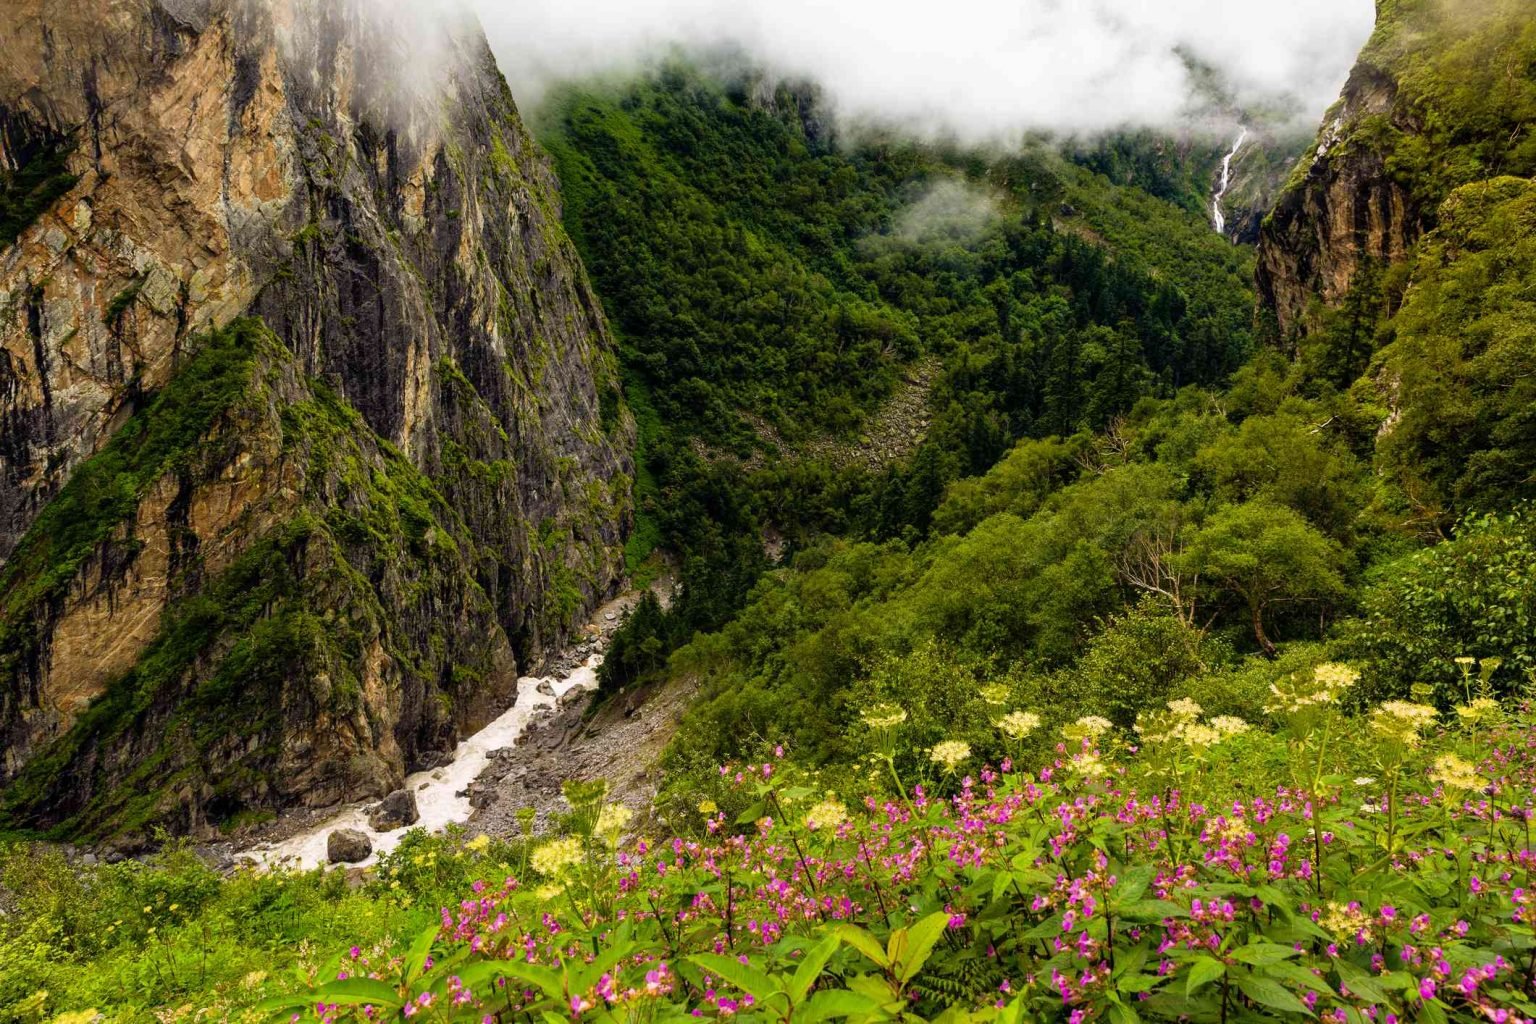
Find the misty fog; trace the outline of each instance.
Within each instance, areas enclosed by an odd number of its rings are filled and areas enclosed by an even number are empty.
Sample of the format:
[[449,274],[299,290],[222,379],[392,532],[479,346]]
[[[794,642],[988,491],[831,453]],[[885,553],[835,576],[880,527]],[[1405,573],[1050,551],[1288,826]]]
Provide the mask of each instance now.
[[1373,24],[1373,0],[1290,0],[1282,4],[1252,0],[918,0],[563,0],[546,4],[521,0],[472,0],[520,104],[531,107],[552,81],[632,67],[676,47],[739,46],[777,73],[810,77],[827,89],[842,116],[899,123],[913,131],[951,133],[972,140],[1006,140],[1028,130],[1087,132],[1114,127],[1189,124],[1199,111],[1189,61],[1211,67],[1238,108],[1263,108],[1311,127],[1335,97]]

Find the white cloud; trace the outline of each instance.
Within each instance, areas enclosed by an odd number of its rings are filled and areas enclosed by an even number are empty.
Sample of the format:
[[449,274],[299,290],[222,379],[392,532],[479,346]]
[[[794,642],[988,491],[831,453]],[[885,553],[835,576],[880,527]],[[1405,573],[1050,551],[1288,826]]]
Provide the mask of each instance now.
[[956,132],[968,138],[1008,138],[1032,129],[1085,132],[1127,124],[1165,126],[1178,122],[1190,99],[1190,85],[1180,51],[1216,67],[1244,104],[1270,103],[1289,96],[1300,119],[1314,124],[1337,93],[1374,20],[1372,0],[1046,0],[472,0],[516,95],[529,105],[552,80],[632,66],[670,48],[738,44],[779,73],[805,75],[825,86],[844,115],[897,121],[919,129]]

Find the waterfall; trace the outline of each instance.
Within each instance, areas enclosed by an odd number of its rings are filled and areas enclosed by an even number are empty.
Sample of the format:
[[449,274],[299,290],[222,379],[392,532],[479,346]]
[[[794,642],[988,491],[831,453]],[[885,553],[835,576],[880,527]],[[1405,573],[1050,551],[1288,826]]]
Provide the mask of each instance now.
[[1223,159],[1220,185],[1214,196],[1212,207],[1214,228],[1220,234],[1225,235],[1226,221],[1222,206],[1222,202],[1231,184],[1231,165],[1250,133],[1244,126],[1231,149]]

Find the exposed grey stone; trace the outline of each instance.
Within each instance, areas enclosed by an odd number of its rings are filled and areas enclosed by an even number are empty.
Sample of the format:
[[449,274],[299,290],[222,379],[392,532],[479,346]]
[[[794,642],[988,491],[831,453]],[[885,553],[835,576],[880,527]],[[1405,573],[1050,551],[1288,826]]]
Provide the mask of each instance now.
[[420,818],[415,793],[404,790],[395,790],[387,795],[379,804],[370,811],[368,819],[371,828],[379,832],[386,832],[413,824]]
[[327,856],[330,863],[356,863],[366,859],[372,852],[371,840],[365,833],[352,829],[338,829],[331,832],[327,838]]

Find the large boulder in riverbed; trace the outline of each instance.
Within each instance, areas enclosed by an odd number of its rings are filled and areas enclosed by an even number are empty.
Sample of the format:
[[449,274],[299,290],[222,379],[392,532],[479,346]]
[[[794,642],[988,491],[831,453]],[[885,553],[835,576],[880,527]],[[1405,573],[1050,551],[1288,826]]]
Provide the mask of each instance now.
[[327,839],[327,856],[330,863],[356,863],[366,859],[372,852],[371,840],[365,833],[352,829],[338,829],[331,832]]
[[397,790],[387,795],[369,814],[369,825],[376,832],[387,832],[413,824],[420,818],[415,793],[405,790]]

